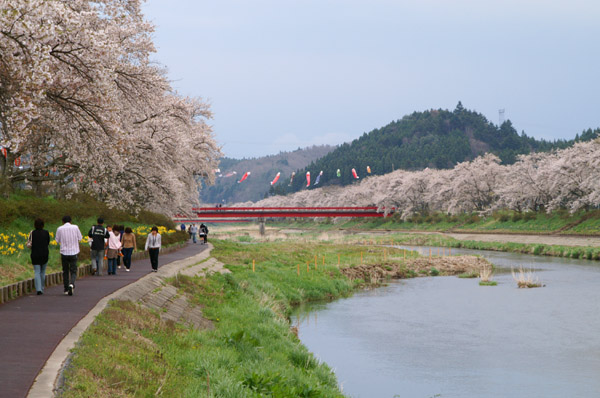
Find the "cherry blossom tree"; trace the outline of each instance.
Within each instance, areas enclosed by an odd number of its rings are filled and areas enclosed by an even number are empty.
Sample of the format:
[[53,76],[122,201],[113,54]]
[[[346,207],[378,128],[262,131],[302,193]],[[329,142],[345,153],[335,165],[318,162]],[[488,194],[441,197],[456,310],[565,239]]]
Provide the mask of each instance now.
[[501,209],[505,208],[515,210],[520,212],[525,210],[538,211],[544,211],[547,207],[552,199],[552,195],[553,175],[548,166],[559,159],[557,154],[541,153],[533,153],[526,155],[520,155],[516,163],[506,168],[506,175],[497,191],[499,198],[495,207]]
[[477,158],[470,162],[463,162],[458,164],[453,170],[453,176],[450,187],[451,192],[450,199],[448,203],[448,211],[454,214],[462,212],[482,211],[490,209],[498,197],[497,191],[503,183],[503,176],[505,171],[505,167],[500,165],[500,159],[495,155],[491,154],[487,154]]
[[[155,50],[150,36],[154,27],[143,18],[140,0],[54,0],[0,0],[0,143],[7,151],[0,172],[10,183],[28,182],[39,190],[42,184],[52,183],[61,192],[81,190],[95,194],[110,203],[117,196],[120,203],[134,207],[144,206],[166,211],[175,211],[197,201],[199,178],[209,182],[220,153],[206,120],[211,117],[208,105],[200,100],[180,97],[171,88],[162,69],[150,61],[149,56]],[[21,159],[25,167],[15,167],[15,159]]]

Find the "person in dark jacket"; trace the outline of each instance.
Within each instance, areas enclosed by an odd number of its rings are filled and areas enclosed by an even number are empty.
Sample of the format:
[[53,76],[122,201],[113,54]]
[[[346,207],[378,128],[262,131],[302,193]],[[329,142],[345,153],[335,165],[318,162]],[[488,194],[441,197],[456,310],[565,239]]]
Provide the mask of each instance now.
[[100,276],[102,275],[103,261],[106,244],[106,240],[109,236],[109,231],[103,226],[104,218],[97,218],[97,225],[92,226],[88,233],[88,237],[92,238],[91,253],[92,273],[95,273]]
[[48,231],[43,229],[44,227],[44,222],[40,217],[34,221],[35,230],[31,231],[31,261],[34,268],[34,281],[37,295],[42,295],[44,291],[45,281],[45,271],[47,266],[49,255],[50,236]]
[[202,223],[200,226],[200,233],[202,238],[203,236],[203,243],[205,244],[207,243],[208,229],[206,225]]

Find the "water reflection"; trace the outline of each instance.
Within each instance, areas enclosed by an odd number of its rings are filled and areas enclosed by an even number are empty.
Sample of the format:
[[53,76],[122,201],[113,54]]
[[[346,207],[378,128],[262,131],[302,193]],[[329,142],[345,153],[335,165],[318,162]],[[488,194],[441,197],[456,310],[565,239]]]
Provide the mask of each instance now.
[[299,337],[315,355],[333,367],[344,392],[352,397],[430,397],[438,395],[442,397],[600,397],[600,303],[600,267],[597,262],[494,252],[452,249],[453,254],[478,254],[487,258],[497,266],[507,268],[520,266],[535,269],[540,280],[547,287],[535,289],[518,289],[510,273],[497,273],[494,278],[499,284],[494,287],[479,287],[477,279],[460,279],[456,277],[420,278],[395,282],[383,288],[360,292],[349,298],[303,308],[293,320],[299,327]]

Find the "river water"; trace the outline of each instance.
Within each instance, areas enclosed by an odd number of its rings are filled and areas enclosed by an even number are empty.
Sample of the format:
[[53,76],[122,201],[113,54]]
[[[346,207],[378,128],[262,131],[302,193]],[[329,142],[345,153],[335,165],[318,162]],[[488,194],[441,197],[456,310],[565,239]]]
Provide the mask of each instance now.
[[[499,286],[478,286],[478,279],[462,279],[455,277],[427,277],[398,281],[381,288],[360,292],[349,298],[303,307],[291,320],[299,326],[299,338],[316,356],[334,369],[343,392],[350,397],[562,397],[600,397],[600,264],[596,262],[495,252],[453,249],[453,253],[478,254],[484,256],[497,266],[508,268],[508,272],[500,270],[493,278]],[[518,289],[510,273],[510,266],[532,268],[545,287],[532,289]]]

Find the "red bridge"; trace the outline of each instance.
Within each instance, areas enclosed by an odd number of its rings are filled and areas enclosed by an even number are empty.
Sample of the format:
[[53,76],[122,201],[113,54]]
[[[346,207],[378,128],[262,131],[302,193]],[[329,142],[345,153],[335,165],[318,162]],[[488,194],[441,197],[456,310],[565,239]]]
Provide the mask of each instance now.
[[233,222],[248,221],[252,218],[313,217],[384,217],[384,212],[378,212],[376,206],[370,206],[368,207],[209,207],[193,208],[192,210],[196,217],[191,217],[183,215],[177,215],[172,219],[176,222],[197,222],[201,221],[214,222]]

